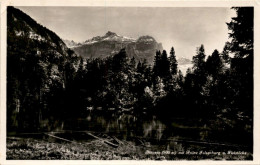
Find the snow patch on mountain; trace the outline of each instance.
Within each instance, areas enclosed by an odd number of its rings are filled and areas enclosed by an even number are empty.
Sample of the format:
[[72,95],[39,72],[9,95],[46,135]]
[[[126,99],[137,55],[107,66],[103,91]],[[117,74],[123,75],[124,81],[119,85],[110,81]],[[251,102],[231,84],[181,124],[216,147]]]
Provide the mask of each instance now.
[[83,43],[81,44],[84,45],[90,45],[98,42],[107,41],[123,42],[134,42],[137,40],[129,37],[128,37],[117,35],[116,33],[108,31],[104,36],[100,36],[94,37],[91,39],[87,40]]

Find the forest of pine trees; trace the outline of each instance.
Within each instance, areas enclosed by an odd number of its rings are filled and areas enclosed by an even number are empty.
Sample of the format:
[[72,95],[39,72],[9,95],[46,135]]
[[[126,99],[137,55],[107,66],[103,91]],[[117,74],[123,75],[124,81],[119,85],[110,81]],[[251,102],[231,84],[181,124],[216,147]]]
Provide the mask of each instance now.
[[[252,134],[253,103],[253,8],[232,8],[238,13],[227,26],[230,31],[231,42],[227,42],[223,50],[214,50],[211,55],[206,55],[204,45],[199,46],[192,59],[193,67],[188,69],[186,74],[179,71],[174,46],[169,52],[169,56],[165,50],[155,52],[154,64],[150,67],[145,60],[137,62],[134,58],[129,59],[124,49],[115,55],[102,59],[84,59],[72,56],[73,52],[67,49],[68,56],[52,59],[50,54],[41,43],[26,42],[21,39],[18,41],[24,43],[22,47],[15,44],[18,40],[13,41],[13,34],[9,33],[7,64],[7,89],[8,95],[7,106],[8,130],[22,131],[27,129],[36,130],[47,128],[41,121],[48,120],[49,129],[55,128],[58,121],[85,116],[89,107],[95,109],[100,108],[104,111],[115,110],[110,113],[124,110],[131,111],[135,116],[150,115],[156,115],[167,122],[177,117],[185,118],[185,120],[196,119],[205,123],[210,120],[216,120],[215,126]],[[53,79],[53,65],[58,66],[60,80]],[[41,56],[31,47],[42,46]],[[45,85],[52,81],[51,85]]]

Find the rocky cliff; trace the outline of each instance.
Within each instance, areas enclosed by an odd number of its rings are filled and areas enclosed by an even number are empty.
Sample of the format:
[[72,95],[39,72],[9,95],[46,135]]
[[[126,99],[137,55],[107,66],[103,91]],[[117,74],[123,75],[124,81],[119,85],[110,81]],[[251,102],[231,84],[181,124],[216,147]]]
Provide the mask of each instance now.
[[75,51],[75,53],[84,58],[105,58],[111,55],[117,54],[120,50],[120,49],[125,48],[126,51],[129,58],[135,57],[136,61],[142,61],[145,59],[147,60],[148,64],[152,64],[153,62],[156,50],[161,50],[161,52],[163,48],[161,43],[157,43],[157,42],[153,37],[149,36],[142,36],[137,39],[132,38],[118,35],[115,33],[109,31],[103,36],[98,36],[88,40],[82,43],[77,43],[73,41],[64,40],[68,47],[69,47]]

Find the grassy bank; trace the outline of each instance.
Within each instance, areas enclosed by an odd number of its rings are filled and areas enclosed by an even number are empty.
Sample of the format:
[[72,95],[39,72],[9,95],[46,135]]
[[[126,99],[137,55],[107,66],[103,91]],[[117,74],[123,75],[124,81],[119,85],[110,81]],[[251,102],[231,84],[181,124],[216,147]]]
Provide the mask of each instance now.
[[252,153],[245,152],[241,154],[239,151],[233,152],[221,152],[217,152],[216,153],[217,149],[204,148],[200,146],[196,145],[190,145],[184,148],[181,144],[173,143],[167,146],[159,145],[152,145],[147,142],[140,142],[139,144],[136,142],[124,141],[118,140],[115,147],[113,146],[102,139],[94,139],[88,142],[52,142],[45,140],[36,139],[28,138],[7,138],[7,159],[10,160],[184,160],[197,160],[202,159],[225,160],[248,160],[252,159]]

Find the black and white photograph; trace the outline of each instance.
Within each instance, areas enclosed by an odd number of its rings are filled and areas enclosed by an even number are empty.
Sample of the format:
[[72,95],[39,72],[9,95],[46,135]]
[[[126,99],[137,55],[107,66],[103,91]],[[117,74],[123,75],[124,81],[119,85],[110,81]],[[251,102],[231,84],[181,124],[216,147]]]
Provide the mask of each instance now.
[[6,6],[6,110],[6,147],[6,160],[102,160],[169,161],[190,160],[251,161],[255,160],[254,145],[254,78],[254,62],[255,56],[254,45],[255,6],[204,7],[144,6],[49,6],[15,5],[11,4]]

